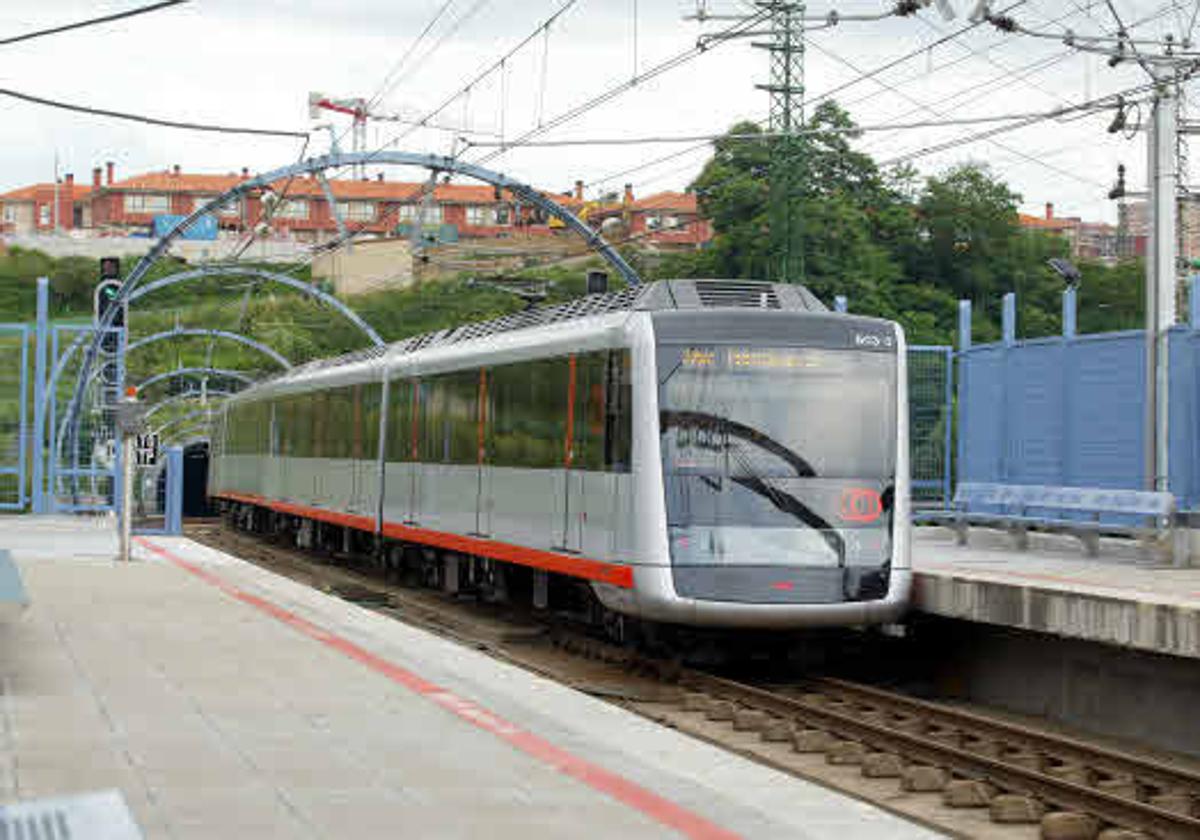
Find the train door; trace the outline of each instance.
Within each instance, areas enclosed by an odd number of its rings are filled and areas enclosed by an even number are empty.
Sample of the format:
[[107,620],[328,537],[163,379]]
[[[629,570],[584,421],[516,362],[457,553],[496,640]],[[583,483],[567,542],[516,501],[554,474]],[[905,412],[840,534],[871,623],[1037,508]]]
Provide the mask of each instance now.
[[478,435],[478,488],[476,504],[476,515],[475,534],[479,536],[490,536],[492,532],[492,517],[494,509],[493,484],[494,480],[494,469],[491,465],[491,455],[493,451],[494,423],[493,402],[489,385],[489,373],[487,369],[481,369],[479,376],[479,386],[477,415]]

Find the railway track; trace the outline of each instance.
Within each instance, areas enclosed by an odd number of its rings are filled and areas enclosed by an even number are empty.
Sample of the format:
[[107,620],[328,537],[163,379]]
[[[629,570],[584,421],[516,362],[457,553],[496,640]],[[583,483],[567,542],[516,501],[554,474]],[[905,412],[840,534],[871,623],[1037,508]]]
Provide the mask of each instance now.
[[968,837],[1133,840],[1144,838],[1200,838],[1200,773],[1189,766],[1118,750],[1077,738],[860,684],[831,678],[807,678],[788,685],[767,687],[677,665],[588,637],[569,626],[550,624],[521,611],[490,605],[484,610],[437,592],[400,586],[340,565],[324,563],[268,541],[207,523],[189,529],[189,536],[345,598],[463,642],[775,768],[830,786],[951,834]]

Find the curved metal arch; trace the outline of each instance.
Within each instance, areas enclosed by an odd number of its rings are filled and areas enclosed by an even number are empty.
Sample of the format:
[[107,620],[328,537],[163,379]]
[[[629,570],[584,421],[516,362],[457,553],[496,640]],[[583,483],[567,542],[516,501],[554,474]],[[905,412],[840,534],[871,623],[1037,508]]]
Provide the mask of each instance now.
[[336,310],[362,330],[374,345],[381,347],[387,344],[365,320],[337,298],[289,275],[258,268],[226,264],[215,264],[169,275],[150,282],[129,293],[128,302],[133,302],[144,296],[177,283],[213,276],[227,276],[254,277],[284,285],[314,298]]
[[206,408],[190,412],[168,420],[151,430],[153,434],[161,435],[164,430],[183,422],[200,418],[204,418],[193,425],[201,425],[212,418],[214,413],[211,409]]
[[446,156],[379,150],[372,152],[332,153],[282,167],[241,183],[196,209],[157,242],[128,275],[121,295],[122,303],[150,268],[187,229],[201,217],[234,199],[277,182],[300,175],[322,173],[327,169],[365,164],[410,166],[429,169],[434,172],[448,172],[463,175],[509,191],[524,201],[540,208],[559,219],[610,263],[630,285],[640,285],[640,276],[607,241],[572,212],[532,187],[498,172]]
[[245,335],[227,330],[195,328],[176,328],[150,335],[126,344],[126,355],[133,350],[161,341],[182,337],[199,337],[218,338],[239,343],[264,354],[287,370],[294,366],[287,358],[269,346]]
[[160,410],[179,403],[194,399],[209,399],[224,400],[238,392],[219,389],[207,389],[203,391],[196,389],[168,396],[153,403],[145,404],[148,406],[144,416],[147,420]]
[[139,394],[147,387],[157,382],[182,375],[218,376],[237,380],[248,386],[254,384],[255,380],[240,371],[230,369],[207,367],[183,367],[157,373],[135,384]]
[[[274,183],[297,175],[323,173],[327,169],[368,163],[422,167],[435,172],[449,172],[470,177],[509,191],[523,201],[534,205],[563,222],[565,226],[579,235],[620,273],[630,285],[640,285],[640,276],[599,233],[593,230],[576,215],[530,186],[494,171],[445,156],[379,150],[374,152],[332,153],[280,168],[241,183],[199,207],[157,241],[126,277],[117,300],[107,311],[97,326],[101,330],[111,327],[116,312],[127,303],[151,268],[180,236],[201,217],[236,198]],[[99,330],[85,352],[81,370],[66,414],[70,421],[72,446],[78,446],[78,423],[87,380],[100,346]],[[62,445],[56,442],[55,451]]]

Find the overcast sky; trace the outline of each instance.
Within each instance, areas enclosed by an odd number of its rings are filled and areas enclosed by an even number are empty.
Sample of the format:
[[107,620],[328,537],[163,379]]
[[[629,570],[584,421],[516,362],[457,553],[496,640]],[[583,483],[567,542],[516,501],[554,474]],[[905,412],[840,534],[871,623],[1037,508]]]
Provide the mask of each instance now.
[[[380,111],[424,116],[554,13],[564,0],[455,0],[397,74],[392,71],[446,0],[193,0],[185,5],[111,24],[0,47],[0,86],[60,100],[181,120],[300,130],[311,129],[306,103],[309,90],[339,97],[383,95]],[[1146,83],[1146,74],[1135,65],[1108,66],[1104,57],[1075,52],[1055,40],[1003,34],[985,25],[935,47],[935,41],[965,25],[973,0],[949,0],[960,16],[948,23],[931,8],[913,17],[870,23],[849,22],[808,36],[807,84],[811,100],[895,58],[920,50],[918,56],[836,95],[861,125],[1050,110]],[[684,21],[696,0],[579,0],[549,30],[438,117],[445,124],[512,138],[692,46],[701,31],[717,32],[729,23]],[[0,189],[52,179],[56,151],[61,169],[86,182],[93,166],[115,160],[119,176],[179,164],[188,172],[263,171],[295,160],[302,141],[209,135],[73,115],[0,98]],[[1050,200],[1059,214],[1115,221],[1115,207],[1105,196],[1120,161],[1128,166],[1130,190],[1144,187],[1145,139],[1105,133],[1111,113],[1068,121],[1049,121],[912,160],[922,172],[934,173],[965,159],[988,161],[1023,197],[1023,210],[1040,213]],[[767,56],[744,40],[725,43],[545,135],[544,139],[673,136],[721,132],[739,119],[766,119],[767,95],[753,86],[766,80]],[[541,187],[560,191],[582,178],[594,192],[632,181],[638,194],[685,187],[705,160],[704,148],[625,176],[621,172],[686,146],[516,148],[488,164]],[[0,5],[0,37],[141,5],[144,0],[4,0]],[[1110,33],[1116,28],[1104,0],[1008,0],[1021,24],[1045,32]],[[1118,14],[1144,38],[1188,32],[1195,1],[1115,0]],[[979,125],[869,133],[856,143],[884,162],[982,130]],[[448,153],[454,133],[419,130],[393,148]],[[891,5],[880,0],[810,1],[810,14],[872,12]],[[392,140],[404,127],[387,123],[370,127],[369,147]],[[708,0],[712,12],[744,11],[750,5],[740,0]],[[326,151],[328,135],[314,134],[308,154]],[[420,174],[392,169],[387,177],[417,180]],[[470,149],[463,157],[476,160],[488,150]]]

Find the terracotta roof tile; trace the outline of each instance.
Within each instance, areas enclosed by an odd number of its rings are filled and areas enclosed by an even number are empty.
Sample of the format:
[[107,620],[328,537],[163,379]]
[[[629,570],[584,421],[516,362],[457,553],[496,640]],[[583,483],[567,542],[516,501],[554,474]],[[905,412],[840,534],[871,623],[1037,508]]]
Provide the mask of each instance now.
[[[49,183],[38,183],[0,194],[0,201],[32,201],[41,196],[52,196],[55,184]],[[87,197],[91,190],[91,186],[77,183],[73,186],[73,199],[77,200]]]
[[695,194],[666,191],[654,194],[634,201],[629,207],[634,210],[671,210],[688,213],[698,213],[698,203]]
[[[110,187],[115,190],[219,194],[248,179],[238,174],[223,175],[175,173],[168,171],[136,175],[116,182]],[[328,182],[336,198],[348,200],[418,201],[427,185],[423,182],[371,181],[357,181],[333,179]],[[489,185],[453,184],[438,183],[434,189],[434,200],[446,203],[491,203],[495,201],[495,190]],[[288,195],[298,197],[323,197],[323,190],[315,178],[295,177],[288,186],[287,179],[274,183],[273,188],[281,192],[286,188]]]

